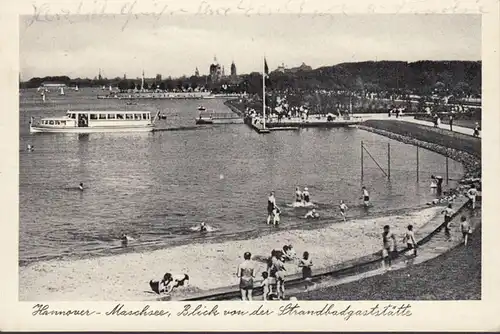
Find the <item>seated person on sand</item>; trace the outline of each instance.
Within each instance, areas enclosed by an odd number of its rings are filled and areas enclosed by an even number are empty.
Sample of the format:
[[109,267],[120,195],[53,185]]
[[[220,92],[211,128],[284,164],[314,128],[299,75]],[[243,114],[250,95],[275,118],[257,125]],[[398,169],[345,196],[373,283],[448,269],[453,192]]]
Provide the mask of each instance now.
[[307,219],[311,218],[315,219],[319,218],[319,213],[317,213],[315,209],[313,209],[307,213],[305,213],[307,214],[303,217]]
[[149,283],[152,290],[158,294],[160,294],[163,292],[169,294],[174,289],[182,286],[187,287],[189,283],[189,276],[186,274],[179,274],[173,275],[170,273],[166,273],[163,278],[159,281],[155,281],[151,280]]
[[283,248],[283,253],[284,251],[283,258],[285,260],[292,260],[296,259],[296,253],[294,250],[292,245],[284,245]]

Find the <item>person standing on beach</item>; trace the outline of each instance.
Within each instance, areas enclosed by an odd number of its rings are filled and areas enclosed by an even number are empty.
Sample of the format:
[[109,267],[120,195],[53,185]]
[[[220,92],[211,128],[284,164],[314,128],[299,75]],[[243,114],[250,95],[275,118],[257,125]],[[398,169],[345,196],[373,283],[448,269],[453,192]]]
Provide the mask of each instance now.
[[462,216],[461,219],[461,230],[463,237],[464,245],[467,246],[467,244],[469,236],[472,232],[471,226],[470,225],[465,216]]
[[341,200],[340,203],[340,211],[343,218],[344,222],[346,222],[346,213],[348,209],[347,205],[342,201],[344,200]]
[[440,213],[444,213],[444,224],[443,224],[445,228],[445,235],[449,237],[450,235],[450,230],[452,217],[454,212],[453,212],[452,208],[452,204],[448,204],[448,206]]
[[308,189],[309,188],[305,187],[303,192],[302,193],[303,197],[304,205],[308,205],[310,202],[310,195],[308,191]]
[[302,192],[301,192],[299,187],[296,187],[295,194],[295,202],[297,203],[301,203],[303,199],[303,197]]
[[479,137],[480,135],[481,127],[480,127],[478,122],[476,122],[475,125],[473,133],[474,138],[475,137]]
[[273,217],[273,212],[275,208],[276,204],[276,200],[274,195],[274,191],[272,191],[269,196],[268,199],[267,209],[268,215],[267,220],[267,224],[270,224]]
[[450,114],[449,119],[450,132],[451,131],[453,131],[453,115]]
[[477,193],[478,192],[475,185],[476,184],[472,184],[471,188],[467,191],[467,195],[470,200],[471,204],[472,211],[473,210],[475,210],[476,199]]
[[371,204],[370,203],[369,193],[365,186],[363,186],[362,189],[363,194],[362,198],[364,203],[364,206],[367,207]]
[[275,278],[276,282],[276,290],[278,299],[284,299],[285,289],[285,270],[286,272],[285,266],[282,260],[278,258],[279,252],[274,249],[271,253],[271,259],[269,265],[269,276]]
[[431,179],[436,182],[436,191],[438,196],[440,196],[442,192],[442,188],[443,178],[441,176],[437,176],[431,175]]
[[413,225],[409,224],[411,225],[408,225],[407,230],[406,230],[403,242],[407,244],[407,249],[408,247],[409,252],[413,253],[412,255],[416,257],[417,255],[417,242],[416,242],[414,233],[413,229]]
[[237,276],[240,280],[239,284],[241,295],[242,302],[246,300],[251,301],[253,300],[252,293],[253,295],[253,286],[255,275],[255,271],[253,263],[251,261],[251,252],[244,252],[244,260],[238,267],[237,272]]
[[384,269],[390,269],[396,248],[396,238],[394,234],[390,231],[390,226],[386,224],[383,228],[382,238],[383,244],[382,256],[384,261],[383,260],[383,265]]
[[308,291],[309,287],[309,285],[315,286],[315,285],[312,281],[312,268],[313,264],[308,252],[306,250],[303,254],[303,258],[299,260],[298,266],[302,268],[302,276],[304,280],[305,284],[305,291]]

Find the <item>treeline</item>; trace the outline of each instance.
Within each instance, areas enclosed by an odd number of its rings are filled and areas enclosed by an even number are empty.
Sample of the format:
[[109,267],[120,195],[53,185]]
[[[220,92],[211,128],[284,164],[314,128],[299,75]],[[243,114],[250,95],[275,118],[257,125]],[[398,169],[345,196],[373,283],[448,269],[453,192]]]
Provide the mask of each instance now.
[[[411,63],[399,61],[371,61],[367,62],[346,63],[309,70],[299,70],[293,73],[289,72],[271,72],[268,90],[288,91],[347,90],[361,93],[372,92],[389,92],[402,95],[413,94],[424,96],[433,94],[461,96],[479,95],[481,91],[481,61],[420,61]],[[211,83],[208,76],[197,76],[162,79],[146,79],[145,89],[154,88],[164,90],[189,90],[202,88],[216,93],[221,92],[246,92],[252,94],[262,94],[262,78],[260,73],[256,72],[239,76],[237,80],[225,78],[216,83]],[[47,81],[60,82],[72,86],[87,87],[109,85],[118,86],[121,90],[133,89],[141,86],[141,79],[125,79],[121,78],[107,79],[70,78],[66,76],[55,77],[33,78],[27,82],[21,83],[21,88],[35,88]]]

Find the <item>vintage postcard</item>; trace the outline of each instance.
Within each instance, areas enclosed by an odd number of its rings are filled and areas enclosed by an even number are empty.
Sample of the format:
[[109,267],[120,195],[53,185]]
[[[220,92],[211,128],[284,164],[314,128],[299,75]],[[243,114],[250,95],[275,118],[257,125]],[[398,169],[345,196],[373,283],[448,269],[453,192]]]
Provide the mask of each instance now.
[[500,326],[494,314],[498,306],[498,276],[494,255],[498,229],[494,216],[499,156],[499,40],[498,3],[484,1],[350,3],[313,1],[168,1],[97,1],[10,3],[2,17],[3,35],[2,66],[3,115],[1,176],[2,181],[4,297],[0,325],[1,330],[495,330]]

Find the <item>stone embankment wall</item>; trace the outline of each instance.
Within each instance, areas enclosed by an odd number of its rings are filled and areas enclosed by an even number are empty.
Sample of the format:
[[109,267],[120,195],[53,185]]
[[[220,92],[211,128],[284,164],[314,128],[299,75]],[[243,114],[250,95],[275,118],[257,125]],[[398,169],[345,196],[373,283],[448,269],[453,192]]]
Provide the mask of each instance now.
[[440,133],[445,130],[432,128],[416,124],[397,121],[373,120],[368,120],[358,127],[364,130],[370,131],[404,143],[421,147],[430,150],[448,157],[463,164],[465,171],[464,179],[477,178],[481,178],[481,144],[480,139],[470,137],[456,133],[447,132],[446,134]]

